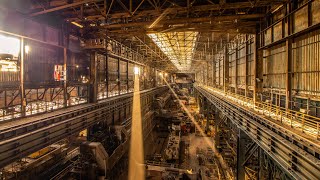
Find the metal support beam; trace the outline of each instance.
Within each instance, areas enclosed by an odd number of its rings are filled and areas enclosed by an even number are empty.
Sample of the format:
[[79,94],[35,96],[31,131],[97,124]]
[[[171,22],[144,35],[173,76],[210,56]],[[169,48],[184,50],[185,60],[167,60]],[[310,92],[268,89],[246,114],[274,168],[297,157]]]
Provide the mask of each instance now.
[[126,66],[126,82],[127,84],[126,83],[127,88],[127,92],[129,92],[129,61],[127,61]]
[[221,121],[221,117],[220,119],[219,113],[220,113],[217,107],[215,107],[215,112],[214,116],[215,114],[214,119],[215,121],[214,125],[215,124],[214,128],[215,126],[215,132],[214,143],[217,149],[219,149],[220,145],[219,130],[220,132],[219,125]]
[[223,65],[224,69],[223,78],[224,92],[228,92],[227,91],[229,84],[229,64],[228,53],[228,49],[226,45],[224,48],[224,67]]
[[90,55],[90,80],[89,97],[89,102],[92,103],[98,102],[97,101],[98,88],[97,77],[97,52],[92,52]]
[[63,100],[64,106],[65,107],[67,107],[67,103],[69,99],[69,96],[67,90],[67,50],[65,47],[63,50],[64,66],[63,80],[64,80],[63,94],[64,102]]
[[253,92],[253,103],[256,104],[257,98],[257,94],[258,78],[258,71],[257,73],[258,68],[257,64],[258,60],[258,35],[257,33],[254,37],[254,41],[253,44],[254,42],[253,51],[253,63],[254,75]]
[[291,109],[291,104],[292,88],[292,77],[291,79],[292,73],[292,40],[293,39],[289,38],[286,41],[286,105],[286,109]]
[[20,87],[21,103],[21,116],[25,116],[26,110],[26,100],[25,96],[24,79],[24,62],[25,54],[24,49],[25,47],[24,42],[24,38],[21,38],[20,43],[21,43],[20,46]]
[[[203,23],[210,22],[214,24],[215,23],[223,23],[223,21],[233,21],[243,19],[254,19],[261,18],[265,16],[264,14],[251,14],[247,15],[236,15],[224,16],[210,17],[190,18],[182,18],[168,19],[164,19],[160,20],[154,28],[157,26],[168,25],[173,25],[187,23],[185,22],[192,23]],[[138,27],[150,25],[153,21],[145,21],[143,22],[138,22],[122,23],[106,25],[101,26],[98,28],[104,28],[111,29],[115,28],[134,27]],[[252,23],[242,23],[245,24],[253,25]],[[73,19],[75,18],[71,19],[69,20],[75,20]]]
[[84,0],[82,1],[73,3],[60,6],[49,9],[42,11],[30,14],[31,18],[32,17],[48,13],[56,11],[65,9],[81,5],[86,3],[97,2],[100,0]]
[[210,109],[210,104],[212,103],[208,103],[207,99],[205,102],[205,106],[206,110],[205,109],[206,117],[207,122],[206,120],[206,125],[205,132],[207,133],[209,129],[209,123]]
[[237,145],[237,180],[245,180],[245,166],[243,164],[245,163],[246,159],[245,155],[246,151],[246,149],[247,141],[250,140],[250,139],[246,133],[241,130],[239,130],[239,133]]
[[120,60],[118,57],[117,62],[117,69],[118,67],[117,72],[117,78],[118,82],[117,80],[118,91],[119,96],[120,94],[121,89],[120,74]]
[[[234,66],[235,70],[235,78],[234,76],[235,80],[235,92],[237,95],[238,91],[238,78],[239,80],[238,73],[238,65],[239,57],[238,52],[240,51],[238,47],[237,46],[235,49],[235,57],[236,55],[235,64],[235,68]],[[238,42],[237,45],[238,46]]]
[[108,55],[106,55],[106,65],[105,69],[106,73],[106,85],[107,97],[109,97],[109,79],[108,64]]
[[245,79],[244,83],[246,84],[244,84],[245,88],[244,86],[245,90],[245,97],[249,96],[248,95],[248,79],[247,81],[248,73],[248,46],[250,41],[248,41],[248,37],[249,39],[248,35],[245,35],[245,52],[244,50],[245,54],[245,70],[244,68],[245,72]]

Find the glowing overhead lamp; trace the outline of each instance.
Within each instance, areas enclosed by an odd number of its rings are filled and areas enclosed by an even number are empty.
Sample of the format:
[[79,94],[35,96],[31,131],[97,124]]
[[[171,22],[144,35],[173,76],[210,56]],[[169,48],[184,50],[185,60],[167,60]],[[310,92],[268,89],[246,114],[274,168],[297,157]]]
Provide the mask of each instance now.
[[139,75],[140,70],[139,67],[134,67],[134,73],[135,75]]
[[163,74],[166,76],[164,77],[168,76],[168,73]]
[[158,74],[161,76],[163,76],[163,73],[161,72]]
[[72,24],[80,28],[83,28],[84,26],[76,22],[71,22]]
[[26,45],[25,48],[25,52],[27,55],[30,51],[30,46]]

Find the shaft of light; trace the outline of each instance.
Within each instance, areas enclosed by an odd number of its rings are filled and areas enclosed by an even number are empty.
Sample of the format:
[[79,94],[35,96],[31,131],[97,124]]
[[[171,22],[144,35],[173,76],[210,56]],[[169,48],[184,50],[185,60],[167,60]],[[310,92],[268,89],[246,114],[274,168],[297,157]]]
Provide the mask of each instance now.
[[143,144],[142,118],[141,115],[140,93],[139,84],[139,75],[135,75],[134,80],[134,89],[133,100],[132,117],[131,138],[130,142],[129,163],[129,174],[128,179],[131,180],[141,180],[145,179],[144,153]]
[[[205,137],[207,136],[203,130],[196,121],[195,119],[187,108],[182,102],[179,98],[178,96],[166,80],[164,77],[163,79],[165,83],[169,88],[170,90],[178,101],[180,105],[187,114],[190,119],[195,125],[195,126],[202,136]],[[216,156],[220,156],[220,157],[222,156],[218,154],[216,148],[214,146],[213,142],[211,142],[209,138],[204,138],[205,141],[215,154]],[[225,163],[225,162],[220,160],[220,162],[223,168],[226,172],[227,174],[227,178],[229,179],[233,179],[232,174],[233,173],[229,172],[228,167]]]

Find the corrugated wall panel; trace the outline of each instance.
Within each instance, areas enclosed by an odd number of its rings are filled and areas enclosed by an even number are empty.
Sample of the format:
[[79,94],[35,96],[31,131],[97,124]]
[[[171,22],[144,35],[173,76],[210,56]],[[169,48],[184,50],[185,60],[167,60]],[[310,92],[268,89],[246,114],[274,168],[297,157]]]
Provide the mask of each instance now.
[[236,86],[236,52],[237,51],[233,50],[228,54],[229,58],[228,57],[229,61],[229,86],[234,87]]
[[237,82],[237,86],[242,89],[246,88],[245,87],[246,75],[246,44],[241,44],[237,50]]
[[249,39],[247,49],[248,47],[247,54],[248,52],[247,57],[248,55],[247,59],[248,63],[247,61],[247,85],[249,86],[253,86],[254,84],[254,36],[250,36]]
[[286,83],[286,79],[285,75],[286,71],[286,55],[285,44],[280,44],[264,51],[263,54],[264,58],[263,59],[263,84],[265,88],[276,88],[285,89]]
[[304,7],[296,12],[295,11],[293,18],[294,16],[294,25],[293,30],[294,28],[294,33],[295,33],[307,28],[308,26],[308,6],[306,6]]
[[320,23],[320,10],[319,12],[320,8],[320,0],[314,0],[312,3],[311,7],[312,9],[311,8],[312,14],[312,24],[314,25],[318,23]]
[[293,79],[293,89],[299,91],[303,91],[308,94],[318,94],[319,96],[320,90],[320,33],[320,29],[315,31],[299,37],[294,40],[293,47],[293,70],[294,74]]

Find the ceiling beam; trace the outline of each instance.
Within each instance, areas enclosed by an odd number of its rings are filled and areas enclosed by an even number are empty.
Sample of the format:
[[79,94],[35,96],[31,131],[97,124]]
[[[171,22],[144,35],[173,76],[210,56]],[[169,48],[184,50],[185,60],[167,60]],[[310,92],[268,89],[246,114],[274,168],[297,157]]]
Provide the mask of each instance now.
[[[269,1],[261,0],[252,4],[252,2],[245,2],[229,3],[223,4],[223,6],[219,4],[212,4],[196,6],[186,7],[170,7],[165,9],[153,10],[155,9],[149,10],[145,10],[137,11],[137,8],[134,12],[134,16],[129,14],[126,12],[113,13],[108,16],[109,20],[114,19],[121,18],[119,19],[128,18],[135,18],[149,16],[157,16],[161,15],[164,11],[168,11],[168,15],[173,15],[186,13],[199,12],[215,11],[219,11],[222,9],[226,10],[229,9],[237,9],[248,8],[261,7],[265,7],[277,4],[282,4],[287,1],[285,0],[271,0]],[[97,15],[91,15],[86,18],[89,20],[100,20],[104,19],[104,17]],[[76,18],[69,18],[65,20],[75,21],[79,20],[81,20]],[[70,16],[70,14],[71,13],[72,16],[72,11],[68,15]]]
[[[163,11],[151,10],[146,10],[138,12],[137,11],[137,15],[139,15],[143,16],[149,14],[153,14],[157,15],[162,13],[165,9],[166,10],[170,12],[167,14],[185,13],[189,12],[210,11],[218,11],[222,9],[236,9],[247,8],[260,7],[264,7],[269,6],[275,4],[281,4],[287,1],[285,0],[274,0],[264,1],[260,0],[254,4],[254,6],[249,2],[248,2],[227,3],[222,6],[218,4],[216,4],[212,5],[212,4],[196,6],[191,6],[190,8],[186,7],[172,7],[164,9],[161,10]],[[114,13],[109,15],[111,16],[108,18],[118,18],[131,17],[126,13]]]
[[98,2],[102,0],[84,0],[82,1],[73,3],[60,6],[45,10],[33,13],[30,14],[31,18],[32,17],[44,14],[49,13],[56,11],[57,11],[69,8],[82,5],[83,4],[87,3]]
[[[223,16],[211,17],[191,18],[186,18],[168,19],[162,20],[157,23],[157,26],[162,25],[174,25],[178,24],[195,23],[219,23],[223,24],[222,20],[223,21],[227,21],[231,22],[237,20],[237,21],[245,19],[256,19],[261,18],[265,16],[264,14],[250,14],[248,15],[239,15]],[[117,24],[105,25],[98,27],[100,28],[104,28],[108,29],[117,28],[132,27],[141,26],[145,26],[149,25],[153,22],[151,21],[147,21],[143,22],[136,22]]]

